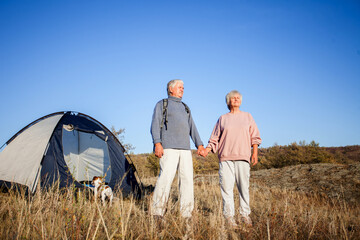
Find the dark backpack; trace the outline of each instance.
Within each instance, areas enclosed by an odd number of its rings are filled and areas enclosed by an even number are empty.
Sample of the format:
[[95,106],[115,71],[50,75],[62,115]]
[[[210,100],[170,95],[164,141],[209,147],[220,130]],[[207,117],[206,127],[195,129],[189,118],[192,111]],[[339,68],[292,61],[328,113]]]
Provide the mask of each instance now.
[[[162,116],[163,115],[160,127],[160,131],[161,131],[165,123],[166,129],[167,127],[167,112],[168,100],[167,98],[162,100],[163,104],[163,112]],[[181,103],[183,104],[188,115],[189,117],[190,115],[190,110],[188,106],[183,102]]]

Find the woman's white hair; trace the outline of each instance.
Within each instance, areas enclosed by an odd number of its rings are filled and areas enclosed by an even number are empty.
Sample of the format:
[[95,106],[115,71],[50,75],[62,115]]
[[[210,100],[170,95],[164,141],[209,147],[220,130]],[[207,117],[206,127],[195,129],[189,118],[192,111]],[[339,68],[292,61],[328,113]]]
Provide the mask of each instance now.
[[170,91],[170,87],[173,88],[177,83],[181,83],[184,84],[182,80],[178,79],[174,79],[174,80],[169,81],[167,85],[167,92],[169,97],[171,93]]
[[233,90],[229,92],[226,96],[226,103],[229,110],[230,110],[230,99],[236,95],[239,95],[240,97],[240,106],[242,102],[242,97],[241,93],[236,90]]

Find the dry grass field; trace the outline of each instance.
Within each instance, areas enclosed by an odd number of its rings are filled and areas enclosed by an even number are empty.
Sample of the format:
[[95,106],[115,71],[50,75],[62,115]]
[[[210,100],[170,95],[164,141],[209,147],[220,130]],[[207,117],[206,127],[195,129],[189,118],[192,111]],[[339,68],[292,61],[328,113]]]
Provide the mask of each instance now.
[[[194,152],[195,190],[195,208],[191,221],[187,222],[180,218],[177,180],[174,181],[164,221],[158,223],[149,215],[151,192],[142,199],[123,198],[118,192],[112,206],[103,206],[94,200],[89,192],[78,192],[73,189],[60,190],[55,187],[48,191],[38,191],[32,197],[15,191],[0,193],[0,239],[277,239],[360,239],[360,146],[350,146],[338,148],[321,148],[310,145],[292,144],[288,146],[276,146],[266,149],[261,149],[259,157],[261,161],[251,173],[250,184],[251,217],[254,224],[251,228],[239,225],[236,229],[227,227],[222,216],[222,203],[217,172],[218,165],[216,155],[211,155],[206,159],[197,157]],[[144,185],[155,185],[158,162],[150,153],[130,156]],[[236,193],[236,204],[238,208],[238,197]]]
[[[191,222],[187,223],[179,216],[178,192],[175,179],[164,221],[160,224],[154,221],[149,214],[150,194],[141,200],[136,201],[131,198],[122,199],[118,194],[112,206],[103,206],[95,201],[84,192],[77,192],[72,189],[61,191],[55,187],[49,191],[39,191],[31,198],[21,193],[11,192],[0,194],[0,239],[7,239],[360,239],[360,205],[348,203],[340,194],[336,197],[331,197],[313,192],[298,191],[285,188],[268,185],[264,178],[254,175],[251,179],[251,204],[254,227],[248,228],[241,226],[237,229],[230,228],[225,225],[221,209],[222,201],[218,184],[218,177],[216,173],[207,175],[195,175],[195,208]],[[156,176],[142,179],[147,184],[155,184]]]

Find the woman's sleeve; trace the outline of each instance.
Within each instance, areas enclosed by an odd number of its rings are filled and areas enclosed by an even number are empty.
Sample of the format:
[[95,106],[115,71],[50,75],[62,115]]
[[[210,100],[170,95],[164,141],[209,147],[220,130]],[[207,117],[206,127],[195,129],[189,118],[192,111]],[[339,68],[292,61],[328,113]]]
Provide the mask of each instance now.
[[250,134],[251,142],[251,146],[257,144],[255,145],[260,145],[262,141],[261,136],[260,138],[260,133],[256,124],[253,118],[250,113]]
[[212,152],[216,153],[218,149],[219,142],[221,134],[221,118],[219,118],[213,130],[209,140],[208,143],[207,147],[211,148]]

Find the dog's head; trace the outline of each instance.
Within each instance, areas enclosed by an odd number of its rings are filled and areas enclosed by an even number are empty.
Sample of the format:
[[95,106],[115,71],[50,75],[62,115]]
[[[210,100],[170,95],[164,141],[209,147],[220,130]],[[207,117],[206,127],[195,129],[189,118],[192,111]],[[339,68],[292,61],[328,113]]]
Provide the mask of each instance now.
[[96,185],[94,186],[99,185],[102,183],[102,177],[94,176],[92,181],[92,185]]

